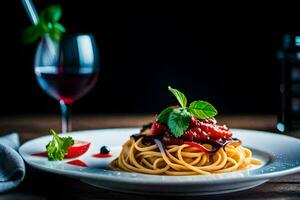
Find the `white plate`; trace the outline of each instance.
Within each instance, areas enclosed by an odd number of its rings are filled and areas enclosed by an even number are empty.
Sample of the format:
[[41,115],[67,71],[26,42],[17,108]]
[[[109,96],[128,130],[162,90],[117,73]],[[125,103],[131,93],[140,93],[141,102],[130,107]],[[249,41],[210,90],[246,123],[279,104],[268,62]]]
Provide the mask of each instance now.
[[[78,140],[82,140],[91,142],[90,150],[77,159],[84,161],[89,166],[88,168],[73,166],[65,163],[71,159],[60,161],[48,161],[47,158],[31,156],[32,153],[41,152],[45,150],[45,146],[51,138],[51,136],[40,137],[27,142],[20,147],[19,152],[27,163],[31,166],[44,171],[68,176],[77,178],[88,184],[94,185],[94,186],[123,192],[159,195],[204,195],[226,193],[244,190],[257,186],[273,178],[290,174],[300,172],[300,140],[298,139],[274,133],[239,129],[232,129],[234,136],[242,140],[243,145],[250,148],[253,152],[253,156],[263,162],[262,166],[243,171],[228,173],[209,175],[179,176],[169,176],[147,175],[135,173],[118,172],[104,169],[106,165],[119,155],[122,144],[133,134],[140,131],[136,128],[108,129],[85,131],[75,132],[62,135],[69,135]],[[97,153],[102,145],[106,145],[111,148],[112,158],[94,158],[90,155]]]

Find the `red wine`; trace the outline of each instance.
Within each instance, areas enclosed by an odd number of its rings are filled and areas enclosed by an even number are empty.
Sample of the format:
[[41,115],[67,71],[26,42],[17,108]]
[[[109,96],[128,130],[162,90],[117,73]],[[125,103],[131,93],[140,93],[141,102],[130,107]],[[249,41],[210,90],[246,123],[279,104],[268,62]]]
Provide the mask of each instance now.
[[44,66],[42,67],[35,67],[35,71],[39,84],[45,92],[54,98],[58,100],[62,100],[66,104],[70,104],[72,103],[87,93],[95,84],[97,79],[98,73],[94,71],[85,71],[73,73],[68,73],[59,71],[57,66]]

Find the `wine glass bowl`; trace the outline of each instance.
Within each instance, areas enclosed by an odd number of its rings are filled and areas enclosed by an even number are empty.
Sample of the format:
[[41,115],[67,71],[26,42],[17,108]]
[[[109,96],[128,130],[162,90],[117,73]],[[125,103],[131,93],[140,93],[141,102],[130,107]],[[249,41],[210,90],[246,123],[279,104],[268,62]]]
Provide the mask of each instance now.
[[34,69],[37,80],[42,89],[49,95],[60,102],[62,113],[62,132],[66,132],[71,130],[71,125],[69,121],[70,111],[71,104],[89,92],[93,87],[97,81],[99,70],[99,63],[98,52],[94,37],[89,34],[78,34],[74,35],[66,35],[62,37],[60,41],[54,41],[47,35],[42,38],[38,46],[35,57]]

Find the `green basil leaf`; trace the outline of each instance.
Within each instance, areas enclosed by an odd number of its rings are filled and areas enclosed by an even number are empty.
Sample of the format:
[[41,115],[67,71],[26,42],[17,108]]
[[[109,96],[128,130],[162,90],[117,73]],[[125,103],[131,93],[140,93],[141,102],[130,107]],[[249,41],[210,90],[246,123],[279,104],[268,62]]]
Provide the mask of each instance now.
[[173,111],[174,107],[172,106],[165,108],[159,115],[156,121],[160,123],[167,124],[168,122],[169,116],[172,111]]
[[50,36],[53,41],[59,41],[61,37],[62,33],[56,29],[51,29],[49,33]]
[[33,26],[35,25],[31,26],[30,26],[25,29],[22,33],[22,39],[23,43],[28,44],[33,42],[39,39],[40,37],[43,33],[43,32],[40,28],[39,26]]
[[62,33],[66,31],[63,25],[59,23],[58,22],[61,17],[62,13],[62,8],[58,5],[51,5],[53,6],[49,6],[42,10],[39,16],[39,20],[38,24],[30,27],[26,29],[22,35],[22,40],[23,38],[24,43],[30,43],[35,41],[40,37],[45,36],[43,35],[47,34],[55,41],[59,41],[61,37]]
[[51,21],[54,22],[55,22],[59,21],[62,15],[62,10],[60,6],[58,5],[53,5],[49,7],[48,12],[51,17]]
[[196,117],[200,119],[205,119],[213,117],[218,113],[216,109],[209,103],[205,101],[199,101],[199,100],[191,103],[189,107],[189,111]]
[[180,104],[183,108],[185,108],[187,104],[187,100],[184,94],[178,90],[176,89],[171,88],[173,87],[168,86],[169,91],[171,91],[177,99]]
[[189,126],[190,121],[192,116],[191,113],[188,112],[187,109],[181,108],[176,108],[178,109],[174,109],[170,114],[168,120],[168,126],[171,131],[172,135],[177,138],[183,135],[185,130],[187,130]]
[[61,32],[66,32],[65,28],[62,24],[58,23],[55,23],[54,26],[55,29]]
[[62,15],[62,10],[60,6],[58,5],[52,5],[47,7],[41,12],[40,16],[40,20],[53,23],[59,21]]

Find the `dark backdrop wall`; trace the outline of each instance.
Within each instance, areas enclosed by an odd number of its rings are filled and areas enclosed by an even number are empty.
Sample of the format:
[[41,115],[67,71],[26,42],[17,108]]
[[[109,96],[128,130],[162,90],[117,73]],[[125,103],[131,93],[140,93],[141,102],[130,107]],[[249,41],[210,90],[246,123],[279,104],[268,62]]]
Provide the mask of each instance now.
[[[280,66],[276,58],[276,52],[280,48],[282,35],[289,32],[297,32],[300,28],[300,15],[296,12],[290,12],[282,13],[283,9],[282,4],[278,9],[253,5],[217,6],[175,5],[133,5],[115,3],[109,4],[99,1],[88,0],[82,1],[34,1],[38,10],[49,4],[58,3],[62,5],[64,11],[62,21],[69,33],[76,32],[89,32],[95,35],[100,52],[101,64],[100,76],[96,87],[87,95],[74,104],[74,113],[153,113],[158,112],[166,106],[175,102],[166,88],[170,85],[183,91],[190,100],[201,99],[212,102],[218,109],[220,113],[264,113],[275,114],[278,109]],[[36,44],[26,46],[22,44],[20,37],[21,30],[30,24],[20,1],[8,3],[6,7],[7,11],[2,18],[1,44],[3,52],[1,56],[0,88],[1,94],[0,114],[55,113],[59,112],[58,103],[46,95],[38,86],[33,71],[33,60]],[[290,9],[296,6],[290,5],[283,5]]]

